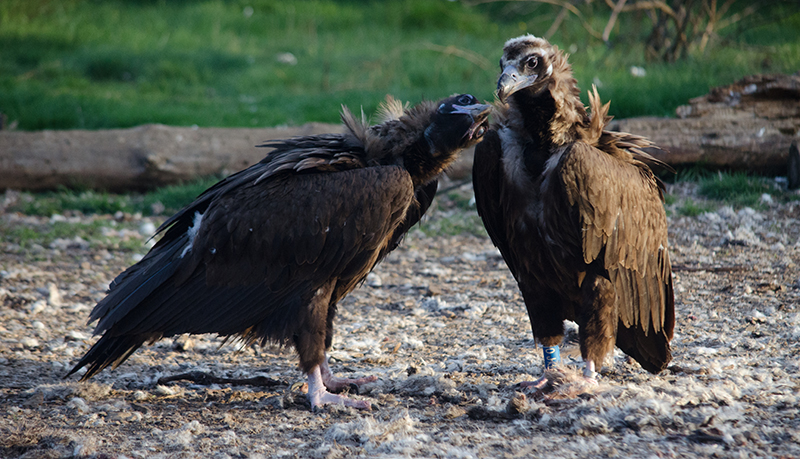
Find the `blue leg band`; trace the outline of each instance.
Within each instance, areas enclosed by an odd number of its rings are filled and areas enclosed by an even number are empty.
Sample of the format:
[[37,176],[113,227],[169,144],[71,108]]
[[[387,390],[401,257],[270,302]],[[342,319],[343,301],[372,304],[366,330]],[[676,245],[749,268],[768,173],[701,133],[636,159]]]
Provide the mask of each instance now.
[[560,363],[560,358],[559,345],[553,346],[543,346],[544,364],[544,369],[550,369],[555,368],[556,364]]

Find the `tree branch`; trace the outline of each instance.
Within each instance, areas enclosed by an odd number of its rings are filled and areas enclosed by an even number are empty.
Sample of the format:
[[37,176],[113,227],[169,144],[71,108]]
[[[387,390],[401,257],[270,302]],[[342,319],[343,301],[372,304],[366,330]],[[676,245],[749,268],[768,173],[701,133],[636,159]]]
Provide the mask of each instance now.
[[618,0],[617,4],[613,5],[612,13],[602,35],[603,42],[608,42],[611,31],[620,13],[624,7],[626,0]]

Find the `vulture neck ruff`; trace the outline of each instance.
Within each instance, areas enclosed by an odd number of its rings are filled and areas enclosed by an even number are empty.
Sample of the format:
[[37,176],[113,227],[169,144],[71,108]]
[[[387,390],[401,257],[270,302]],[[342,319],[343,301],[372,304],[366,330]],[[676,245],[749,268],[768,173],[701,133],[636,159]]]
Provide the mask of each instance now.
[[589,122],[586,110],[580,99],[580,93],[570,65],[567,60],[568,56],[557,47],[533,36],[523,36],[506,42],[504,61],[518,59],[520,54],[536,53],[546,58],[548,66],[539,84],[521,90],[509,96],[509,109],[519,115],[510,114],[509,119],[520,119],[522,124],[515,123],[514,129],[530,134],[534,141],[540,139],[542,143],[541,148],[545,148],[551,145],[559,146],[583,139],[585,129]]
[[[367,158],[367,164],[396,165],[403,167],[409,172],[415,187],[428,183],[439,174],[455,159],[457,150],[450,154],[446,152],[437,152],[432,142],[427,135],[436,106],[435,102],[424,102],[414,107],[403,110],[402,104],[391,98],[381,108],[382,124],[369,126],[363,116],[360,121],[348,110],[343,110],[342,119],[347,129],[364,147],[365,151],[378,153]],[[439,157],[447,154],[446,158]]]

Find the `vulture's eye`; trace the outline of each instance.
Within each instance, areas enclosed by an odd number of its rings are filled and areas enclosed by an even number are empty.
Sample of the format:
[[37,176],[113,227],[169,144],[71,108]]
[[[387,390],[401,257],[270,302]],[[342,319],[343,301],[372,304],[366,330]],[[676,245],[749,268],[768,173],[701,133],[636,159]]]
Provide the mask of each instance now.
[[457,100],[457,103],[461,105],[470,105],[474,103],[475,101],[474,97],[468,94],[463,94],[465,95],[461,95]]
[[533,56],[531,57],[525,61],[525,67],[529,69],[535,69],[537,68],[539,64],[539,60],[537,56]]

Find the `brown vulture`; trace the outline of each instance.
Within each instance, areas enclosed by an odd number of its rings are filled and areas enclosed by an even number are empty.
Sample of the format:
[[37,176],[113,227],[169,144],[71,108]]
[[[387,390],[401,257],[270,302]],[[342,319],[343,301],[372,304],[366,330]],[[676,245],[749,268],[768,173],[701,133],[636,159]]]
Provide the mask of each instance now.
[[[527,35],[507,40],[500,63],[501,73],[497,85],[496,119],[482,143],[476,149],[473,172],[476,205],[488,233],[516,279],[528,311],[534,337],[544,346],[546,370],[559,361],[558,346],[563,337],[563,320],[578,322],[580,350],[585,363],[584,376],[592,382],[614,344],[653,374],[662,371],[671,359],[670,343],[674,327],[674,297],[667,238],[667,224],[663,201],[663,183],[653,174],[647,162],[670,168],[641,150],[652,145],[647,139],[626,133],[606,131],[608,104],[601,106],[596,88],[589,94],[591,115],[587,114],[565,53],[541,38]],[[544,379],[524,385],[541,385]]]
[[462,149],[479,142],[487,129],[490,106],[478,103],[472,95],[463,94],[405,109],[392,98],[383,107],[384,122],[370,127],[343,108],[344,133],[301,137],[264,144],[274,149],[260,162],[220,181],[162,224],[156,232],[164,235],[143,259],[123,272],[110,285],[107,296],[94,307],[89,321],[99,320],[94,333],[103,335],[68,374],[87,366],[83,381],[110,365],[116,367],[144,343],[179,334],[214,333],[252,343],[274,342],[293,345],[299,354],[300,369],[308,375],[308,398],[313,409],[334,402],[369,410],[370,402],[353,400],[329,392],[375,380],[375,376],[351,380],[332,376],[325,351],[331,345],[336,304],[365,278],[375,265],[399,244],[402,237],[428,210],[437,188],[437,178]]

